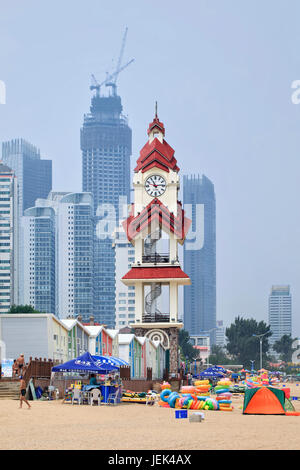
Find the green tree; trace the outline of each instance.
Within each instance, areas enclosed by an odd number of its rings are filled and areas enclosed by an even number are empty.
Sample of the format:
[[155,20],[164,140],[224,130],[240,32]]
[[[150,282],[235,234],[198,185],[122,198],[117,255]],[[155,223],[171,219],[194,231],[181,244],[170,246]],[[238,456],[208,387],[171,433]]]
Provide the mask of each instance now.
[[211,352],[208,360],[210,364],[218,365],[222,365],[231,364],[232,360],[227,356],[226,351],[222,347],[217,345],[213,345],[211,348]]
[[273,346],[274,351],[280,354],[280,359],[285,362],[292,362],[292,355],[295,349],[291,347],[293,343],[296,339],[297,338],[293,339],[290,335],[284,335],[279,339],[281,340],[276,341]]
[[[238,316],[226,331],[226,336],[228,340],[227,346],[227,350],[230,355],[232,355],[239,364],[243,364],[244,368],[249,369],[251,368],[251,360],[254,360],[257,367],[260,363],[260,346],[259,339],[252,335],[258,335],[266,333],[269,329],[268,325],[262,321],[258,322],[254,319],[245,319],[239,316]],[[268,361],[268,356],[269,344],[268,339],[273,333],[269,332],[263,337],[262,346],[262,354],[263,362]]]
[[179,332],[179,347],[182,358],[185,361],[192,361],[196,359],[198,357],[199,353],[197,349],[195,349],[190,341],[190,337],[188,332],[186,330],[182,329]]
[[31,305],[12,305],[9,310],[8,313],[16,314],[17,313],[41,313],[33,308]]

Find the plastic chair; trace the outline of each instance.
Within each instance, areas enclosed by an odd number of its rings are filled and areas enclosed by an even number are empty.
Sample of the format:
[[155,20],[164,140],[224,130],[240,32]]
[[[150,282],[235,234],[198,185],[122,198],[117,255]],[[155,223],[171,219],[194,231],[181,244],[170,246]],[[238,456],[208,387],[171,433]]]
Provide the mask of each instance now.
[[81,392],[78,388],[75,388],[73,392],[72,401],[72,405],[73,405],[75,400],[77,400],[78,404],[80,405],[82,401]]
[[117,404],[118,395],[115,391],[115,393],[111,393],[108,398],[107,403],[107,404],[111,404],[111,403],[115,405]]
[[91,391],[90,402],[91,407],[96,400],[98,402],[98,406],[101,405],[102,395],[101,396],[101,391],[98,389],[94,389]]

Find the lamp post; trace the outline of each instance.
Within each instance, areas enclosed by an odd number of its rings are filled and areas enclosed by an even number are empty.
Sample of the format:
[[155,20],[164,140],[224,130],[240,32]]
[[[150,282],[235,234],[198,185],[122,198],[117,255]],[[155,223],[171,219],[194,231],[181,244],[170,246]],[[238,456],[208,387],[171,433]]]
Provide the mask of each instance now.
[[254,370],[254,365],[255,361],[254,360],[250,360],[251,364],[251,372],[255,371]]
[[254,334],[253,335],[254,337],[258,337],[260,342],[260,369],[262,369],[262,346],[263,338],[268,332],[269,334],[269,330],[263,334],[258,335]]

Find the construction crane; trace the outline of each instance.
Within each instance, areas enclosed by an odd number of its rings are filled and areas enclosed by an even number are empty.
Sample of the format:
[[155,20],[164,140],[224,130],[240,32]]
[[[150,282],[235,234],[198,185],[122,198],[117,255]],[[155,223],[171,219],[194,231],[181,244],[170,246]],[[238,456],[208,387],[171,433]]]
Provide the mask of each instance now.
[[91,76],[91,81],[90,90],[96,90],[96,94],[99,95],[100,91],[100,85],[93,74]]
[[119,58],[116,69],[116,75],[114,81],[113,79],[113,83],[117,84],[116,83],[120,69],[123,57],[126,41],[128,29],[128,27],[126,27],[125,30],[122,42],[121,49],[120,53]]
[[119,73],[129,66],[133,61],[134,63],[134,59],[132,59],[127,63],[123,66],[121,66],[122,61],[126,42],[128,28],[126,27],[123,38],[122,42],[121,49],[117,65],[115,72],[109,75],[107,75],[106,79],[101,83],[98,82],[93,74],[91,76],[91,83],[90,90],[96,90],[96,95],[99,96],[100,94],[100,90],[103,85],[112,87],[112,91],[114,96],[116,95],[116,84]]

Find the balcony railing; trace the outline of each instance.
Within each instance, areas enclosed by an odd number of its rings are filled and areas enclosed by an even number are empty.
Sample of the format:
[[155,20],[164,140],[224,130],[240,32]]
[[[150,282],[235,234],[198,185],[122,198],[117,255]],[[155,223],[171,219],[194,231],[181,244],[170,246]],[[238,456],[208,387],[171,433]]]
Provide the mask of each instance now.
[[142,257],[142,262],[145,263],[168,263],[170,262],[170,258],[168,252],[167,254],[161,253],[163,254],[154,253],[156,254],[144,255]]
[[143,322],[148,323],[159,323],[157,322],[164,323],[169,323],[170,321],[170,315],[167,313],[161,313],[149,314],[145,313],[142,318]]

